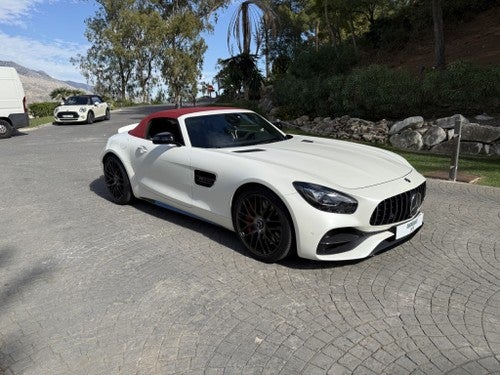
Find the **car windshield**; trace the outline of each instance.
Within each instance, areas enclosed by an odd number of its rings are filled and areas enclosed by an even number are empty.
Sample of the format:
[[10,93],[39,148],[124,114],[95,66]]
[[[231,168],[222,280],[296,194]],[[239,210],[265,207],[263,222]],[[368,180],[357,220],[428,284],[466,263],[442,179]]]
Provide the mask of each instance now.
[[74,97],[69,97],[69,98],[65,100],[64,105],[86,105],[90,103],[90,98],[85,96],[72,96]]
[[254,145],[281,141],[287,139],[284,135],[260,116],[254,113],[246,113],[233,113],[219,114],[190,117],[185,120],[187,130],[191,143],[192,147],[209,148],[222,148]]

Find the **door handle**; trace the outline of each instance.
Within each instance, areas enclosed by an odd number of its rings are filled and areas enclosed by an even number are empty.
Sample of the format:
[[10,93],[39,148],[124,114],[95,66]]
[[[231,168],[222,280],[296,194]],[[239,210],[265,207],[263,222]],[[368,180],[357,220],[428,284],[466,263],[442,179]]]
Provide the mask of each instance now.
[[137,148],[137,152],[140,154],[143,154],[147,152],[147,148],[144,146],[140,146]]

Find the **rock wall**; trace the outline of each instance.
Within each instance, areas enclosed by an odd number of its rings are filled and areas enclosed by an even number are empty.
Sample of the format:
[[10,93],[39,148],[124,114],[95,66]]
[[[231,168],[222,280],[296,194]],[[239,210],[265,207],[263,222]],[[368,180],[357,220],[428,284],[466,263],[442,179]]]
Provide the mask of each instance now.
[[427,121],[420,116],[410,117],[398,122],[383,120],[376,122],[345,116],[337,118],[323,118],[319,117],[311,119],[306,115],[286,123],[287,126],[312,134],[346,140],[357,140],[374,143],[389,143],[397,148],[416,151],[428,151],[443,154],[451,154],[455,148],[453,139],[456,120],[462,122],[461,154],[477,155],[482,154],[500,156],[500,126],[490,126],[471,122],[462,115],[458,114],[450,117]]
[[432,121],[426,121],[421,117],[411,117],[393,124],[389,130],[389,142],[397,148],[415,150],[428,150],[434,153],[447,154],[451,154],[454,149],[454,143],[455,125],[457,122],[461,123],[462,129],[460,153],[472,155],[483,154],[500,156],[500,127],[484,125],[476,123],[472,123],[462,115],[458,114],[453,116],[439,119]]

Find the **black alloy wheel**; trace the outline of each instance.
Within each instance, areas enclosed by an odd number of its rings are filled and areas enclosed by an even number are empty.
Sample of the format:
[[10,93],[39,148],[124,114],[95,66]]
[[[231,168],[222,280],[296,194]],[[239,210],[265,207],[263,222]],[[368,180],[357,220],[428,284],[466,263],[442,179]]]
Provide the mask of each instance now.
[[111,116],[109,107],[108,109],[107,107],[105,114],[105,120],[110,120]]
[[13,132],[13,128],[10,124],[9,122],[0,119],[0,138],[10,138]]
[[112,201],[118,204],[123,205],[130,203],[134,198],[129,179],[125,169],[120,160],[114,156],[108,156],[104,162],[104,175],[107,188],[112,197]]
[[94,122],[95,116],[94,118],[94,113],[91,111],[89,111],[87,115],[87,117],[86,121],[88,124],[92,124]]
[[233,220],[235,229],[242,242],[249,250],[254,257],[265,262],[276,262],[286,257],[290,252],[294,244],[294,235],[292,221],[287,209],[280,199],[272,192],[264,188],[256,188],[251,190],[245,191],[237,197],[233,210]]

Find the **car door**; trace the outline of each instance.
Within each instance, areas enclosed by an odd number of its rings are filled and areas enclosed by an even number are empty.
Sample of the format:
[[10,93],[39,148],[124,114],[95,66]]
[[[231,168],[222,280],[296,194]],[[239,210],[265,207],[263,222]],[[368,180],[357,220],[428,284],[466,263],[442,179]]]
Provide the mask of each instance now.
[[[139,188],[140,193],[143,197],[159,201],[181,209],[191,206],[190,151],[184,144],[177,120],[165,118],[153,118],[148,126],[145,138],[132,137],[131,159]],[[152,139],[155,134],[166,131],[171,132],[179,145],[159,145],[153,144]]]
[[91,101],[92,104],[94,109],[93,110],[96,118],[104,117],[105,115],[106,106],[103,102],[101,98],[97,96],[92,96]]

